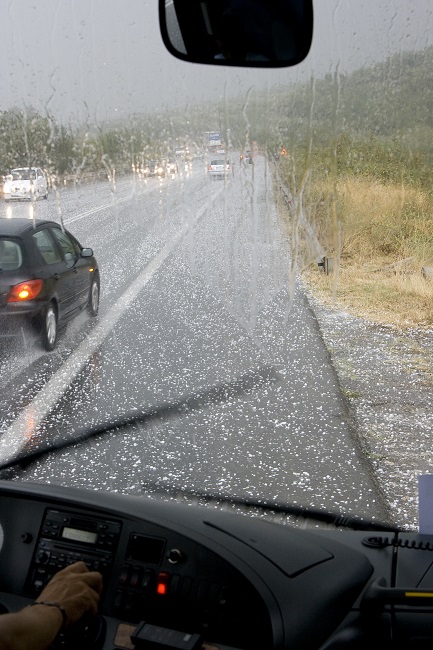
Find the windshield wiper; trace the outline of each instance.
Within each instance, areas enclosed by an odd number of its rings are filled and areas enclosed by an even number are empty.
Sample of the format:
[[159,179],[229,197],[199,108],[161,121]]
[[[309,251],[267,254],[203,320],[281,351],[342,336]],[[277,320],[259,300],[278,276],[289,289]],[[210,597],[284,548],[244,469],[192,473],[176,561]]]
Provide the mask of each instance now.
[[110,420],[96,425],[90,428],[76,430],[73,437],[61,440],[19,455],[0,464],[0,472],[17,467],[25,468],[42,457],[70,447],[76,446],[91,439],[137,424],[143,424],[155,420],[160,420],[175,417],[179,417],[196,410],[200,410],[209,405],[224,402],[257,389],[267,384],[281,381],[281,375],[272,367],[265,367],[244,375],[235,381],[219,384],[209,389],[183,398],[176,402],[162,404],[140,413],[136,411],[126,414],[121,418],[114,421]]
[[[223,402],[257,389],[267,384],[281,381],[281,375],[272,367],[265,367],[244,375],[232,382],[217,385],[205,391],[182,398],[176,402],[163,404],[140,413],[135,412],[127,414],[117,420],[104,422],[89,428],[76,430],[73,438],[64,439],[28,452],[0,464],[0,472],[19,467],[23,469],[39,459],[71,447],[77,446],[89,440],[138,424],[145,424],[151,421],[183,416],[192,411],[199,410],[209,405]],[[234,496],[227,494],[178,489],[170,485],[165,486],[155,482],[147,482],[145,486],[151,488],[154,492],[166,495],[193,498],[216,503],[224,503],[245,508],[257,509],[320,522],[336,527],[367,531],[402,532],[398,527],[353,516],[302,506]]]
[[281,503],[264,499],[253,499],[249,497],[238,497],[228,494],[204,492],[199,490],[186,490],[182,488],[178,489],[171,485],[165,485],[158,482],[146,482],[145,488],[151,488],[154,492],[175,497],[183,497],[217,503],[223,503],[241,507],[241,508],[265,510],[275,514],[282,514],[308,520],[312,520],[327,524],[337,528],[348,528],[352,530],[367,531],[378,531],[395,533],[408,532],[396,526],[355,516],[338,513],[300,505]]

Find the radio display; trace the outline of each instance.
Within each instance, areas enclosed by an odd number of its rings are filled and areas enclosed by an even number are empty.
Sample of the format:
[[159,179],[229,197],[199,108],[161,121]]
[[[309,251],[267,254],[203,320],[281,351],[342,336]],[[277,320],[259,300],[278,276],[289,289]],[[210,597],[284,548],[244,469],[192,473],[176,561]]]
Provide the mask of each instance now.
[[77,541],[86,543],[91,544],[95,544],[97,540],[97,533],[89,531],[72,528],[68,527],[64,527],[62,533],[62,537],[69,540]]

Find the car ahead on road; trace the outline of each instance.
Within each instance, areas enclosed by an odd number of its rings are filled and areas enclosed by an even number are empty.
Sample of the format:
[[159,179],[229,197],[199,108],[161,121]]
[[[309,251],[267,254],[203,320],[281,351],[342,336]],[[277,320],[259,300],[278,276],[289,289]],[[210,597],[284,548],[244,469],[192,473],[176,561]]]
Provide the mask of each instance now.
[[0,219],[0,322],[5,326],[7,322],[15,324],[17,318],[29,319],[41,331],[42,343],[45,349],[49,351],[53,350],[56,344],[59,326],[77,315],[86,308],[93,317],[98,314],[100,281],[98,267],[92,248],[83,248],[74,236],[61,228],[59,224],[43,220],[37,221],[21,218]]
[[46,177],[42,169],[37,167],[24,167],[12,169],[10,174],[6,178],[3,191],[5,201],[9,201],[13,199],[19,200],[20,199],[35,200],[39,198],[48,199],[48,185]]
[[207,174],[210,179],[223,179],[228,177],[233,174],[233,167],[229,160],[219,159],[210,160],[207,170]]
[[168,160],[166,164],[166,168],[167,174],[172,175],[177,174],[179,169],[178,167],[178,163],[174,160]]
[[149,161],[148,165],[147,166],[147,176],[150,177],[161,177],[159,178],[165,177],[166,171],[165,167],[163,163],[159,161]]

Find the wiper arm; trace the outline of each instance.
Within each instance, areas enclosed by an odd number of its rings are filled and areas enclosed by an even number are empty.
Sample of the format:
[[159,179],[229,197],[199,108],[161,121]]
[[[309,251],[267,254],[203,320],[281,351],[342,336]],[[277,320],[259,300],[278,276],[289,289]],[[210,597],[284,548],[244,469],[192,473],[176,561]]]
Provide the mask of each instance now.
[[252,499],[248,497],[236,497],[229,494],[212,493],[193,490],[177,489],[170,485],[165,486],[160,483],[146,482],[146,488],[151,487],[153,491],[162,494],[174,496],[184,496],[190,498],[200,499],[208,502],[223,503],[254,509],[265,510],[277,514],[291,515],[300,518],[322,522],[337,528],[345,528],[362,531],[377,531],[397,533],[406,531],[395,526],[381,522],[364,519],[358,516],[349,515],[293,504],[285,504],[266,500]]
[[[160,420],[184,415],[189,412],[201,409],[209,405],[224,402],[267,384],[280,381],[281,377],[273,367],[264,367],[252,373],[245,374],[235,381],[217,385],[208,390],[182,398],[176,402],[163,404],[140,413],[135,412],[127,414],[115,421],[107,421],[89,428],[77,430],[73,438],[66,439],[26,453],[0,464],[0,472],[19,466],[23,469],[43,457],[68,448],[77,446],[91,439],[137,424],[144,424],[154,420]],[[383,523],[309,507],[238,497],[217,493],[178,489],[171,486],[163,486],[159,483],[148,482],[147,486],[152,488],[155,492],[175,496],[182,496],[215,502],[222,502],[242,507],[254,508],[321,522],[337,527],[368,531],[403,532],[398,527]]]
[[124,415],[121,419],[114,421],[107,421],[89,428],[77,430],[73,438],[68,438],[28,452],[0,464],[0,472],[18,466],[24,468],[42,457],[64,449],[78,445],[93,438],[137,424],[147,423],[153,420],[158,420],[182,416],[192,411],[199,410],[209,405],[223,402],[259,388],[264,385],[282,380],[279,374],[273,367],[265,367],[242,376],[234,381],[217,385],[199,393],[187,396],[174,403],[166,403],[152,408],[141,413],[134,412]]

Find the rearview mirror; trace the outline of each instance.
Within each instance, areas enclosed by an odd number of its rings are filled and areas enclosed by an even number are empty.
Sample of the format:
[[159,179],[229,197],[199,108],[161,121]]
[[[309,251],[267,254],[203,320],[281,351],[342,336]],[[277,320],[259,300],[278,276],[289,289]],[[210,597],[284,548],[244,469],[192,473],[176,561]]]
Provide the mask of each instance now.
[[252,67],[284,67],[296,65],[306,57],[311,45],[313,29],[313,13],[312,0],[160,0],[159,9],[161,34],[165,45],[171,54],[180,59],[190,62],[217,65]]

